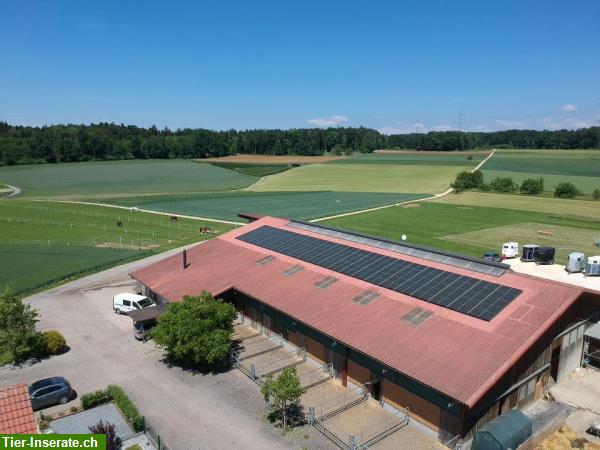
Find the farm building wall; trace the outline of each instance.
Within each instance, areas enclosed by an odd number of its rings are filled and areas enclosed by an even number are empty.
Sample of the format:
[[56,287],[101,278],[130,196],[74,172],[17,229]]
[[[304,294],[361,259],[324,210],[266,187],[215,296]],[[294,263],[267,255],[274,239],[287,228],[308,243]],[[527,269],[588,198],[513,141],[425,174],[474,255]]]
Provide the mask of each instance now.
[[567,373],[578,364],[576,356],[578,349],[583,347],[583,337],[579,338],[579,331],[581,320],[598,311],[589,305],[600,306],[600,296],[589,293],[583,293],[580,297],[538,340],[517,362],[509,371],[486,395],[474,408],[465,412],[464,428],[462,434],[468,437],[477,429],[504,412],[513,408],[522,408],[542,397],[546,386],[551,376],[555,381],[559,376],[559,367],[563,373]]
[[[333,340],[316,329],[311,328],[243,293],[233,289],[219,296],[231,303],[252,322],[253,326],[260,327],[263,333],[267,333],[267,322],[271,331],[280,334],[289,342],[298,347],[304,347],[311,357],[323,363],[333,363],[337,377],[344,385],[347,381],[359,385],[366,385],[373,397],[398,409],[404,410],[408,407],[413,418],[440,433],[440,437],[455,436],[461,428],[461,408],[450,399],[411,379],[404,376],[361,353]],[[379,388],[375,391],[374,386],[378,384]]]

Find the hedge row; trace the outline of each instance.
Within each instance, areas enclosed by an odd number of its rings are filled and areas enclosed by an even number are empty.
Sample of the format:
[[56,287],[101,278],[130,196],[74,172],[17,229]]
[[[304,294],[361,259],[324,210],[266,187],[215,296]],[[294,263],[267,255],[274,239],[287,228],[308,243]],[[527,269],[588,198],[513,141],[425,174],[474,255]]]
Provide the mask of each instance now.
[[144,421],[138,410],[123,390],[123,389],[115,385],[110,385],[104,390],[98,390],[81,396],[81,404],[83,409],[86,410],[112,401],[117,406],[136,432],[142,431],[144,425]]

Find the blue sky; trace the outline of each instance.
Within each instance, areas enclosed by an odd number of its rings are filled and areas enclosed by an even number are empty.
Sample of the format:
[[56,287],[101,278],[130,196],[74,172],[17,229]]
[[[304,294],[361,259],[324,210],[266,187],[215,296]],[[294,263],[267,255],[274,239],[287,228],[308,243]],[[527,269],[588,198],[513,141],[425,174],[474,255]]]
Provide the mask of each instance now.
[[600,3],[596,0],[458,1],[212,1],[208,2],[54,1],[0,0],[0,119],[16,124],[88,123],[102,121],[173,128],[200,127],[216,129],[281,128],[336,125],[372,127],[389,133],[458,128],[460,112],[463,130],[489,130],[513,128],[574,128],[592,125],[600,116]]

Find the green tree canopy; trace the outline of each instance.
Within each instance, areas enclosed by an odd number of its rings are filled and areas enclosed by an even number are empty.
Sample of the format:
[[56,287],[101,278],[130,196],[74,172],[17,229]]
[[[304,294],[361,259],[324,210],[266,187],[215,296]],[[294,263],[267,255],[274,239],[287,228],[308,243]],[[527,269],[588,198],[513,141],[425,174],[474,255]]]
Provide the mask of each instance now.
[[185,296],[182,302],[169,304],[168,308],[159,318],[158,323],[152,332],[152,336],[156,343],[167,351],[169,357],[178,362],[199,367],[213,366],[227,358],[231,349],[231,335],[233,331],[233,321],[236,315],[235,308],[230,304],[213,298],[209,292],[203,292],[199,297]]
[[541,177],[536,179],[533,178],[529,178],[523,181],[520,188],[520,192],[526,194],[539,194],[543,192],[544,188],[544,179]]
[[580,193],[574,184],[569,182],[561,182],[557,184],[555,189],[554,196],[560,198],[574,198]]
[[264,385],[262,386],[261,391],[266,401],[269,401],[273,408],[279,409],[281,414],[283,428],[286,429],[288,420],[288,409],[290,405],[298,401],[302,393],[301,383],[296,371],[296,367],[287,367],[275,380],[271,376],[267,377]]
[[6,353],[11,361],[18,362],[30,357],[38,356],[42,349],[42,334],[36,330],[38,312],[29,305],[17,298],[10,289],[6,289],[0,296],[0,353]]

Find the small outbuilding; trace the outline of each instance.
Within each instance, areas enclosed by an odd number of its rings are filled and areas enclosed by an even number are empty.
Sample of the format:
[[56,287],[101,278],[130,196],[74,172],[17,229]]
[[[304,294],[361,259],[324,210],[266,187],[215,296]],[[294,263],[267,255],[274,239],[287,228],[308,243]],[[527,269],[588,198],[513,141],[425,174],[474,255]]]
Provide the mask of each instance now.
[[543,265],[550,265],[554,264],[555,258],[555,247],[539,247],[537,255],[535,260],[536,264]]
[[585,268],[585,255],[580,252],[573,252],[569,254],[566,266],[565,268],[567,272],[572,273],[577,273],[582,272]]
[[539,249],[539,245],[535,244],[525,244],[523,247],[521,261],[526,262],[532,262],[536,261],[536,259]]
[[530,419],[518,410],[514,409],[508,411],[489,422],[476,432],[473,439],[472,450],[503,450],[516,449],[532,435],[532,424]]
[[588,276],[600,276],[600,256],[590,256],[592,257],[588,257],[585,270],[585,275]]

